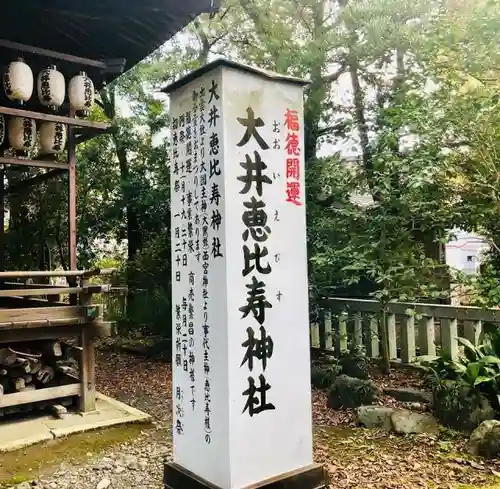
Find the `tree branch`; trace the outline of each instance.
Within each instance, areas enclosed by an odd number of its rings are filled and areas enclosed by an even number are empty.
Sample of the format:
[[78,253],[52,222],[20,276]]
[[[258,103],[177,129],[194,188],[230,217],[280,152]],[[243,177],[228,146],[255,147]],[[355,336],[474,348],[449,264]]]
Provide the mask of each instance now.
[[347,68],[347,63],[343,62],[338,70],[322,78],[325,83],[331,83],[335,82],[339,79],[341,75],[345,73]]

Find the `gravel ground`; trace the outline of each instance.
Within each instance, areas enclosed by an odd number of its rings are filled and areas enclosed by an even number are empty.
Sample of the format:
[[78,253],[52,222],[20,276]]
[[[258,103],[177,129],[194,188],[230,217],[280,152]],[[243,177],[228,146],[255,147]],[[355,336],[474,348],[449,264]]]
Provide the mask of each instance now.
[[[404,438],[353,427],[353,412],[329,410],[326,405],[326,395],[318,391],[313,391],[313,418],[315,426],[315,459],[324,465],[328,472],[332,489],[389,489],[438,488],[451,489],[480,487],[498,473],[494,466],[472,461],[459,454],[464,439],[443,440],[438,437]],[[99,391],[125,402],[152,415],[154,419],[154,428],[144,430],[138,438],[97,455],[88,452],[87,459],[77,464],[65,465],[47,470],[46,475],[31,483],[22,483],[15,489],[29,489],[36,486],[40,489],[126,489],[134,487],[145,489],[162,489],[163,462],[171,458],[170,419],[171,370],[167,363],[152,361],[126,354],[99,352],[98,357],[97,382]],[[418,385],[420,381],[409,374],[398,374],[382,380],[374,378],[381,383],[395,385]]]

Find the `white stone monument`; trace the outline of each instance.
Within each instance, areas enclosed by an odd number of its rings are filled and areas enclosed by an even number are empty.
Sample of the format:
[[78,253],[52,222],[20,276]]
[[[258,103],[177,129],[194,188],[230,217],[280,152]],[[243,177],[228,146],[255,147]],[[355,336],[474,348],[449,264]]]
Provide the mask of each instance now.
[[310,370],[308,292],[304,171],[303,81],[259,70],[220,59],[192,73],[165,89],[171,95],[171,213],[173,340],[173,430],[174,462],[165,466],[165,485],[174,489],[189,487],[211,487],[230,489],[290,484],[294,487],[319,487],[323,480],[322,467],[313,464]]

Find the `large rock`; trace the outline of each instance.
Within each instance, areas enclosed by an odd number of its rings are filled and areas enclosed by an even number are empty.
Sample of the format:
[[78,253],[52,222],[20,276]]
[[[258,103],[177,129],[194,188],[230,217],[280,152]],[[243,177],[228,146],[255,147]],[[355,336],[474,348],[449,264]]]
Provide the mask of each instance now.
[[328,391],[328,406],[333,409],[346,408],[355,408],[364,405],[374,405],[383,392],[371,381],[341,375],[337,378]]
[[497,458],[500,454],[500,421],[494,420],[488,420],[481,423],[473,432],[469,440],[468,447],[469,454],[482,456],[490,458]]
[[338,376],[340,372],[340,368],[336,365],[313,365],[311,369],[311,382],[313,386],[319,389],[327,389],[333,384],[335,380]]
[[411,434],[434,433],[438,432],[439,428],[438,424],[435,418],[427,414],[416,413],[406,410],[398,410],[391,415],[391,422],[393,431],[399,434]]
[[369,364],[368,360],[366,356],[360,352],[350,352],[342,354],[339,358],[339,363],[341,370],[342,374],[353,377],[366,380],[369,376]]
[[432,394],[429,392],[422,391],[418,389],[410,388],[385,388],[384,393],[388,395],[401,402],[407,402],[428,403],[432,402]]
[[392,428],[391,417],[395,410],[393,408],[381,406],[362,406],[356,409],[357,423],[367,428],[381,428],[389,432]]
[[458,430],[470,433],[484,421],[494,419],[496,415],[495,410],[487,398],[483,395],[473,391],[468,385],[446,380],[442,382],[434,388],[433,396],[434,394],[433,402],[434,412],[442,424]]

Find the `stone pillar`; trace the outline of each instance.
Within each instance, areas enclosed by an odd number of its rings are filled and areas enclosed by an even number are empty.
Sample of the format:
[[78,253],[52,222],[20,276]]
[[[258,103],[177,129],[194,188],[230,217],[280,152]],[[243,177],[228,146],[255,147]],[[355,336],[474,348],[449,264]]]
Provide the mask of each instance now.
[[274,74],[222,60],[218,60],[194,72],[164,90],[171,96],[171,161],[172,298],[173,318],[173,422],[174,462],[165,466],[165,485],[174,489],[210,484],[221,489],[241,489],[251,485],[266,486],[301,483],[305,488],[321,486],[324,480],[322,467],[312,464],[312,445],[308,294],[304,173],[303,81]]

